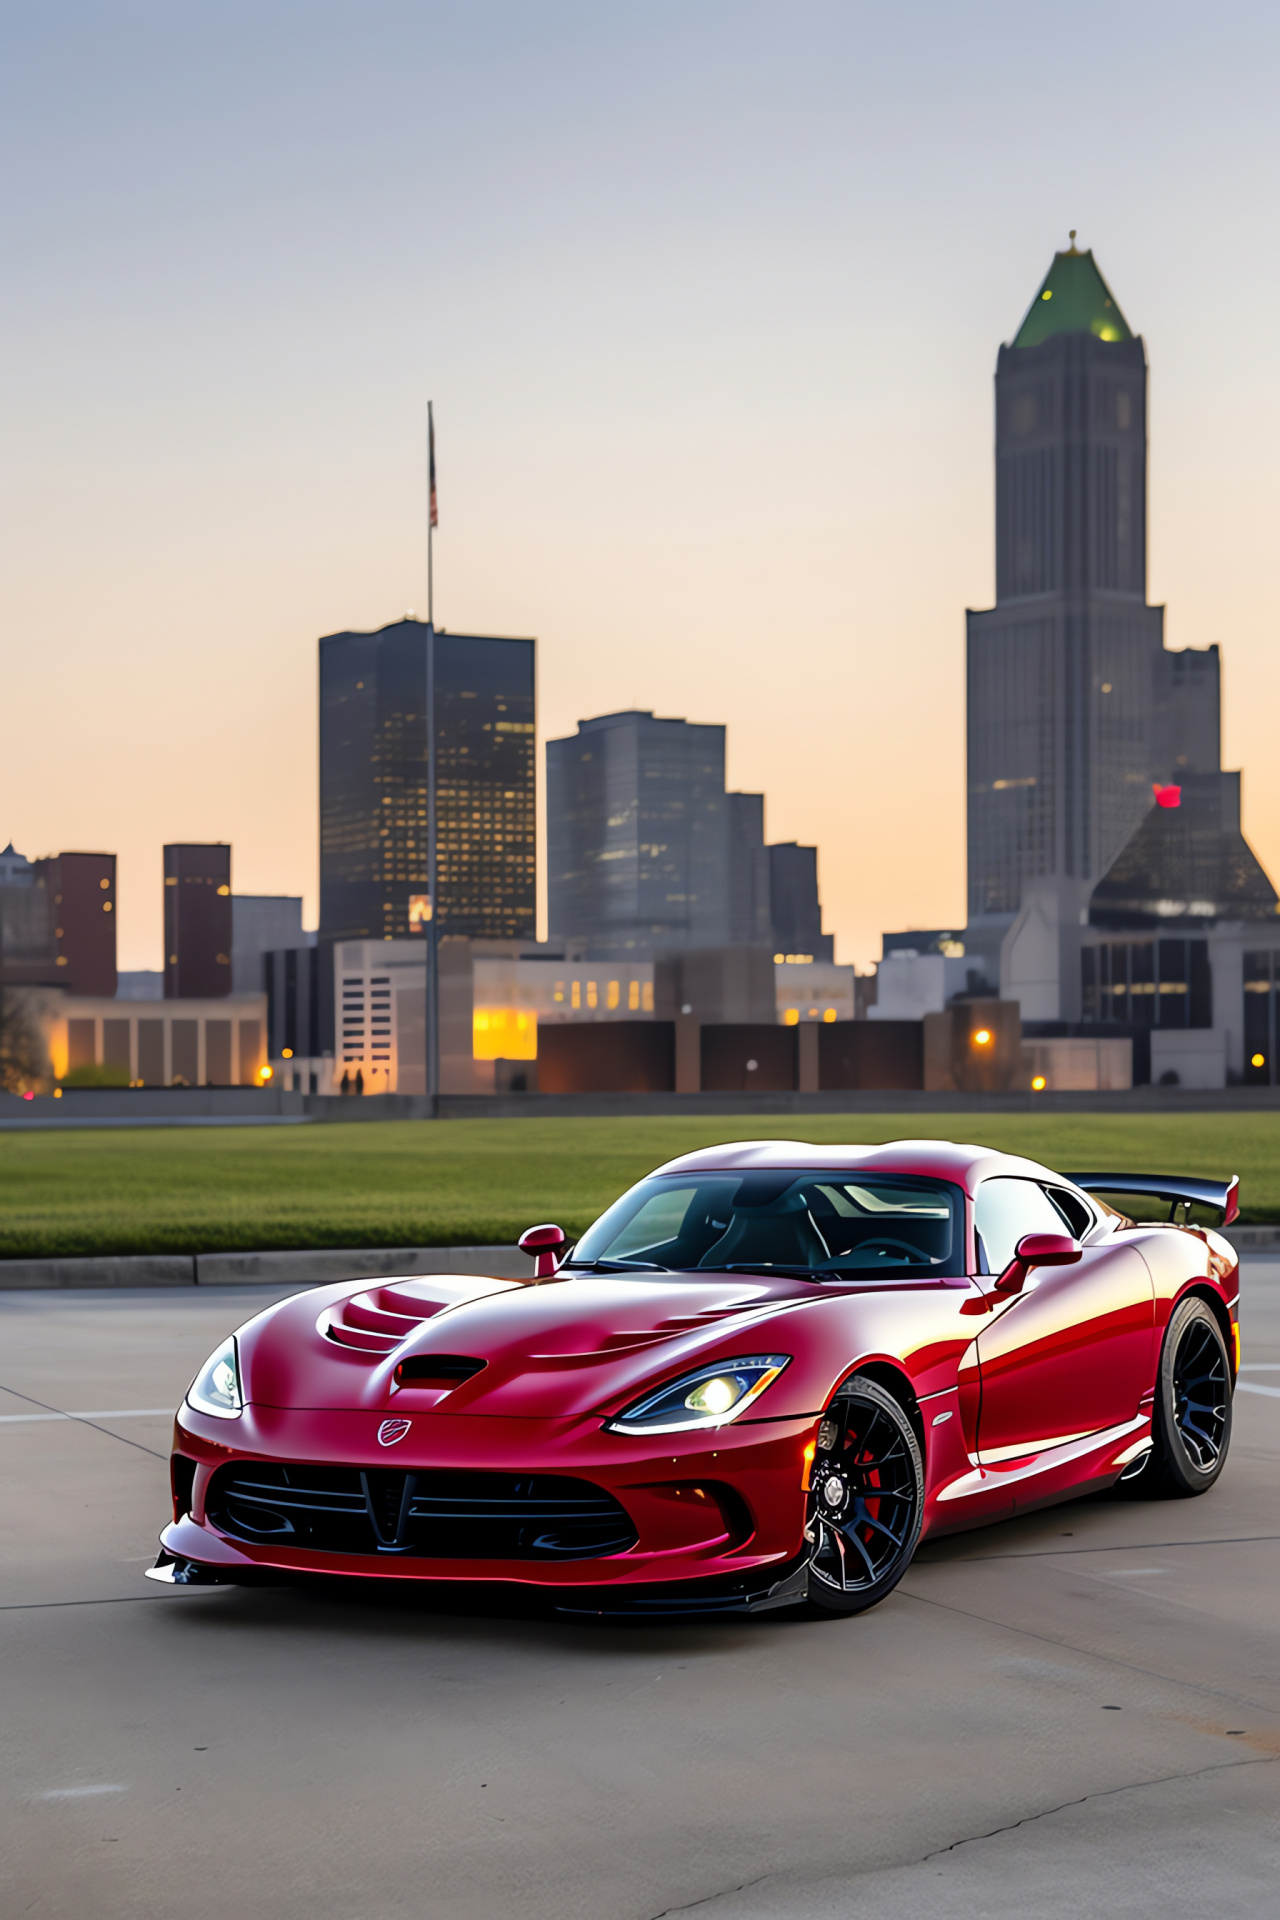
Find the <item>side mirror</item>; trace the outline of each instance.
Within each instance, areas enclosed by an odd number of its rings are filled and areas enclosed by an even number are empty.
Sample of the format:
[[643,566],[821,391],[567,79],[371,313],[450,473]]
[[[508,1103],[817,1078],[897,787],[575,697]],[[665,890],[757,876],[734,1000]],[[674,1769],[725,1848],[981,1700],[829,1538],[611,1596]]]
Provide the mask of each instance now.
[[535,1259],[535,1279],[553,1278],[558,1269],[560,1252],[567,1245],[567,1237],[563,1229],[554,1224],[542,1224],[526,1230],[518,1240],[518,1248]]
[[1030,1271],[1035,1267],[1068,1265],[1078,1262],[1082,1256],[1082,1249],[1068,1234],[1035,1233],[1024,1236],[1017,1244],[1014,1258],[995,1282],[994,1293],[1011,1296],[1020,1292]]

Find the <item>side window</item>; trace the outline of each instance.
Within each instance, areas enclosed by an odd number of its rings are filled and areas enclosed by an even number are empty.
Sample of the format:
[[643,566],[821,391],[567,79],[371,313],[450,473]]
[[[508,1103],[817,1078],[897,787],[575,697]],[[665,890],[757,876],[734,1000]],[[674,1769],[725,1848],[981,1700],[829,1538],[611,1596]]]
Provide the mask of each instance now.
[[1001,1273],[1013,1258],[1018,1241],[1026,1234],[1041,1232],[1061,1234],[1066,1223],[1063,1215],[1040,1186],[1032,1180],[1016,1178],[995,1178],[984,1182],[978,1192],[975,1208],[975,1221],[978,1237],[979,1271],[993,1274]]
[[1084,1202],[1075,1194],[1068,1190],[1054,1187],[1047,1190],[1052,1201],[1063,1217],[1069,1232],[1077,1240],[1082,1239],[1094,1225],[1094,1215]]

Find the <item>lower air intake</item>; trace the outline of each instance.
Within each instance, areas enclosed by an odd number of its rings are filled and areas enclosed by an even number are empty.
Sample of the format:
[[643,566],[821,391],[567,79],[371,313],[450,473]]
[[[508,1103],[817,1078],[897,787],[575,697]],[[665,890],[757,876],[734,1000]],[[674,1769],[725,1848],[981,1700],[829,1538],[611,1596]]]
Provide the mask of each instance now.
[[600,1487],[570,1477],[433,1470],[403,1473],[386,1470],[243,1462],[217,1469],[205,1496],[208,1521],[222,1534],[250,1543],[358,1555],[397,1554],[436,1559],[561,1560],[602,1557],[627,1551],[639,1537],[623,1507]]

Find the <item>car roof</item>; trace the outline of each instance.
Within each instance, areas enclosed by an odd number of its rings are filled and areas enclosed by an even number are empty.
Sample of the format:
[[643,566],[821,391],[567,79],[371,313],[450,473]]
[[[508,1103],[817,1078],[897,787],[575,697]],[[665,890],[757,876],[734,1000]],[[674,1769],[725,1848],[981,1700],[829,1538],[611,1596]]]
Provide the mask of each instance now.
[[997,1175],[1051,1180],[1056,1184],[1071,1186],[1070,1180],[1037,1162],[980,1146],[939,1140],[902,1140],[879,1144],[828,1144],[789,1140],[754,1140],[717,1144],[680,1156],[654,1170],[660,1174],[775,1169],[855,1170],[926,1176],[954,1182],[972,1197],[981,1181]]

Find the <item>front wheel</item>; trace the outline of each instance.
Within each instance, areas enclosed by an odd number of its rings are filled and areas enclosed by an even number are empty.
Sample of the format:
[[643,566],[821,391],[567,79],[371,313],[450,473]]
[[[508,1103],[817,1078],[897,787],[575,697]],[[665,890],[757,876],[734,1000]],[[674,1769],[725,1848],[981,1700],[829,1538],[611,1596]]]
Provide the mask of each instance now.
[[917,1437],[901,1404],[876,1381],[856,1374],[839,1389],[819,1427],[804,1534],[811,1550],[808,1572],[809,1607],[823,1614],[854,1614],[874,1606],[894,1588],[910,1564],[921,1531],[924,1499],[923,1457]]

